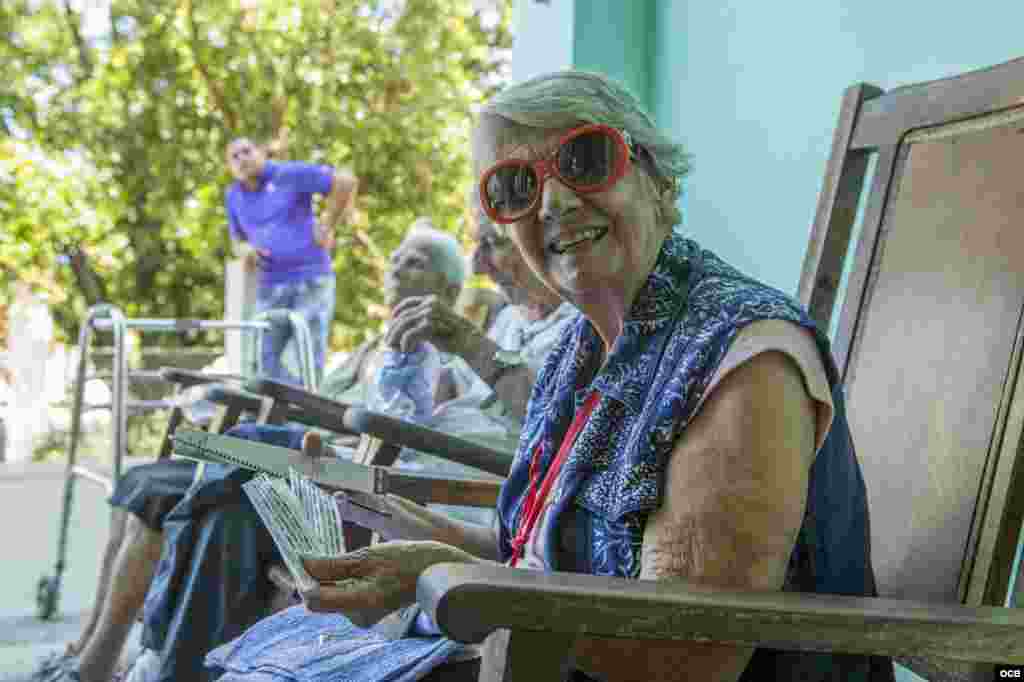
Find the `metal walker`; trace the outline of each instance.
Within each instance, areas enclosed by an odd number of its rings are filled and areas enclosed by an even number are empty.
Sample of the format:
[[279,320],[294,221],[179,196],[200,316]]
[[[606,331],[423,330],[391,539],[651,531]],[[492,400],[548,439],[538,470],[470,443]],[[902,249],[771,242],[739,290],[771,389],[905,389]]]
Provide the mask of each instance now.
[[[42,575],[37,584],[37,614],[43,620],[55,616],[59,604],[61,581],[65,570],[69,525],[74,496],[74,485],[77,478],[82,478],[105,487],[110,495],[121,476],[124,456],[127,450],[127,418],[130,412],[136,414],[175,407],[180,397],[177,393],[169,399],[155,400],[127,400],[128,387],[131,380],[154,382],[163,381],[160,371],[129,370],[125,334],[130,330],[159,333],[178,333],[188,331],[228,330],[255,333],[254,348],[259,349],[264,333],[276,324],[286,324],[290,326],[298,354],[298,368],[304,389],[315,390],[319,370],[315,365],[311,332],[302,315],[286,310],[270,310],[243,321],[149,318],[127,318],[117,306],[101,303],[90,307],[79,332],[79,359],[74,384],[71,425],[55,566],[53,576]],[[85,411],[107,409],[112,411],[112,473],[109,477],[77,463],[78,449],[82,434],[82,418]],[[96,331],[111,331],[113,336],[113,365],[111,373],[88,374],[89,362]],[[112,398],[110,404],[85,404],[85,386],[89,379],[110,378],[112,385]],[[243,376],[231,374],[208,374],[212,380],[241,381]],[[260,373],[260,353],[254,352],[251,364],[254,373]]]

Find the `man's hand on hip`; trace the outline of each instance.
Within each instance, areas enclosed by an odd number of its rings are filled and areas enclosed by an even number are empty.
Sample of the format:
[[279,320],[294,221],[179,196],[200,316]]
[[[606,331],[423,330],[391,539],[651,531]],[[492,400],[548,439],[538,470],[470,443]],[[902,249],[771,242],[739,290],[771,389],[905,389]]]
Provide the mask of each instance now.
[[242,260],[244,268],[248,271],[254,271],[266,265],[270,255],[269,250],[256,248],[245,242],[239,242],[236,246],[236,256]]
[[336,243],[336,226],[339,221],[345,220],[353,207],[359,184],[358,178],[349,169],[339,168],[334,171],[331,189],[325,201],[325,210],[316,224],[315,236],[317,244],[325,249],[333,249]]

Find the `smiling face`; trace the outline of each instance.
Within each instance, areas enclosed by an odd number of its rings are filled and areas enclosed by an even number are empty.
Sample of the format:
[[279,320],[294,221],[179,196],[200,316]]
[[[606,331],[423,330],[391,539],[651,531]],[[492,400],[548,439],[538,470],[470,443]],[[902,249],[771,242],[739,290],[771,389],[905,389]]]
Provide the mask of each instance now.
[[250,184],[258,181],[263,171],[267,158],[265,150],[246,138],[239,138],[229,144],[226,151],[226,161],[231,175],[237,180],[243,183]]
[[[509,226],[512,237],[526,261],[542,280],[563,297],[578,306],[599,328],[607,341],[616,336],[633,298],[649,274],[668,231],[660,219],[656,186],[646,171],[634,162],[624,177],[606,191],[579,195],[556,178],[549,178],[542,189],[538,210]],[[509,135],[483,127],[477,133],[474,147],[478,168],[484,170],[494,163],[511,158],[533,160],[550,157],[569,129],[547,130],[516,128],[514,140],[505,140]]]
[[408,297],[434,295],[446,300],[452,299],[452,287],[444,274],[434,261],[428,239],[415,236],[407,239],[392,252],[389,262],[389,266],[384,275],[383,284],[385,303],[392,307]]

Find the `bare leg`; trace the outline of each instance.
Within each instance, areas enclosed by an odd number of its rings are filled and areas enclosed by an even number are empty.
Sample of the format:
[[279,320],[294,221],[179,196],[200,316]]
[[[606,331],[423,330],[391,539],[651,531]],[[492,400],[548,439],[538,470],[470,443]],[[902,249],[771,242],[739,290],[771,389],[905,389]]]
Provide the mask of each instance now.
[[147,527],[135,516],[129,514],[127,518],[125,538],[113,564],[101,615],[82,651],[79,661],[79,672],[83,682],[105,682],[111,678],[127,638],[143,604],[160,559],[163,541],[162,534]]
[[78,640],[68,645],[69,653],[78,654],[84,649],[96,627],[103,609],[106,597],[109,592],[114,562],[121,549],[122,545],[126,540],[125,531],[128,511],[112,506],[111,511],[110,533],[102,561],[96,595],[89,618]]

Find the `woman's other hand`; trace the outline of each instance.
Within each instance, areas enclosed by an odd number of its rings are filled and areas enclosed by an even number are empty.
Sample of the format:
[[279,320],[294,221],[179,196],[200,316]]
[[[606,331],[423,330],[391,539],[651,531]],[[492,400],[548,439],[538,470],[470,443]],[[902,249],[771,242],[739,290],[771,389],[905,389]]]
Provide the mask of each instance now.
[[[410,501],[392,494],[380,495],[368,494],[356,491],[345,491],[337,490],[332,494],[341,518],[378,533],[386,540],[409,539],[414,541],[434,538],[434,531],[428,517],[423,517],[423,508]],[[308,476],[314,476],[319,473],[320,459],[334,457],[327,450],[321,435],[313,431],[304,433],[301,445],[302,458],[295,460],[295,469]]]

